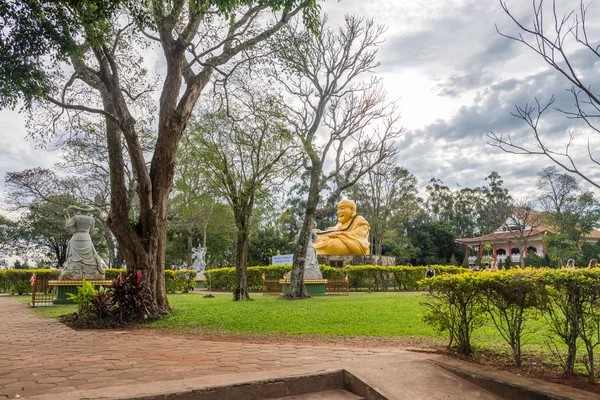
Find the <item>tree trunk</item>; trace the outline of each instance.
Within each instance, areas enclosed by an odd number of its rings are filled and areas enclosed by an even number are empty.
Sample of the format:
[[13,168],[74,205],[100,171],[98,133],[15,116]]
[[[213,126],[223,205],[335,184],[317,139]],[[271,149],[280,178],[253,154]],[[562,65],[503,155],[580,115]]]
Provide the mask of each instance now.
[[246,301],[251,300],[247,287],[247,262],[249,238],[247,225],[238,226],[236,256],[236,287],[234,291],[234,301]]
[[120,268],[116,263],[116,256],[117,246],[112,236],[112,234],[104,222],[100,222],[103,235],[107,244],[108,250],[109,259],[108,266],[110,268]]
[[305,261],[311,234],[312,226],[316,213],[320,195],[319,187],[319,183],[322,165],[318,164],[311,169],[309,190],[304,221],[297,243],[290,279],[290,288],[285,298],[290,299],[299,299],[310,298],[304,284],[304,275]]
[[187,237],[187,249],[186,247],[187,255],[186,253],[187,259],[187,265],[188,267],[192,265],[192,257],[193,239],[193,235],[192,231],[191,226],[188,226],[187,229],[188,236]]
[[[106,118],[107,143],[109,160],[111,199],[110,213],[107,219],[107,224],[115,236],[123,255],[128,273],[139,270],[151,289],[153,297],[153,306],[150,314],[157,315],[168,313],[170,309],[166,295],[164,277],[164,254],[166,239],[166,211],[147,219],[145,222],[140,221],[134,229],[129,220],[127,199],[128,193],[124,171],[124,161],[122,153],[121,132],[119,125],[110,118]],[[114,107],[110,95],[101,89],[105,111],[114,113]],[[142,209],[140,219],[150,215],[149,210]],[[144,226],[145,235],[141,231],[140,226]]]

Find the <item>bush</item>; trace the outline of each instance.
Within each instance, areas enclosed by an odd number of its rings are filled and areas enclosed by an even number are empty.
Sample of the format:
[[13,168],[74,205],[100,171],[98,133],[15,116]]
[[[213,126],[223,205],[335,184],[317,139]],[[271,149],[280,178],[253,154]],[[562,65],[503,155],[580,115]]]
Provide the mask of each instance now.
[[0,271],[4,277],[4,284],[6,289],[6,287],[10,288],[18,282],[21,282],[25,284],[29,285],[28,293],[30,290],[31,285],[30,282],[31,277],[35,272],[37,281],[46,281],[51,280],[58,279],[60,272],[59,270],[47,269],[29,269],[27,270],[13,269],[8,270]]
[[[262,291],[262,275],[264,274],[266,279],[282,279],[285,274],[290,271],[292,266],[289,264],[285,264],[281,265],[259,266],[247,267],[247,286],[249,291]],[[210,281],[211,288],[218,290],[222,290],[233,291],[236,285],[236,278],[235,267],[229,267],[227,268],[223,268],[207,270],[206,269],[205,274]]]
[[0,270],[0,293],[5,293],[9,291],[8,285],[6,279],[6,270]]
[[99,319],[103,319],[112,315],[114,308],[109,291],[101,287],[91,298],[89,302],[88,313]]
[[[365,288],[369,290],[387,290],[391,285],[400,290],[418,290],[418,280],[423,279],[427,268],[423,266],[416,267],[408,266],[376,266],[372,265],[348,266],[341,269],[323,265],[319,265],[324,279],[338,280],[349,276],[350,288],[357,290]],[[281,279],[286,272],[291,271],[291,265],[256,266],[248,268],[247,286],[250,291],[262,291],[262,273],[268,279]],[[205,274],[210,281],[212,289],[232,291],[235,286],[235,267],[206,270]],[[436,274],[453,274],[465,272],[463,267],[435,265]]]
[[152,297],[150,290],[139,271],[133,271],[132,273],[126,274],[120,274],[117,278],[113,279],[113,285],[109,292],[111,297],[111,304],[116,307],[120,323],[133,321],[136,318],[146,319],[151,315]]
[[28,294],[31,292],[32,286],[29,281],[25,282],[23,281],[16,281],[10,288],[10,293],[14,295],[21,295]]
[[96,295],[96,290],[92,284],[83,279],[81,286],[77,288],[77,294],[67,293],[68,299],[73,300],[78,306],[78,312],[83,315],[87,314],[90,306],[92,297]]
[[510,345],[517,368],[521,366],[521,344],[524,328],[524,322],[532,315],[535,308],[540,306],[540,295],[539,274],[537,270],[529,268],[525,270],[515,269],[503,273],[485,272],[476,275],[485,300],[486,309],[490,316],[493,323],[502,337]]
[[112,280],[116,278],[121,274],[126,274],[127,270],[124,268],[114,269],[116,268],[106,268],[105,271],[105,279],[108,280]]
[[458,353],[468,355],[473,351],[471,340],[474,329],[482,324],[485,311],[482,290],[478,277],[479,273],[466,273],[455,275],[436,275],[436,277],[421,281],[421,284],[429,287],[429,294],[428,299],[424,304],[427,308],[424,317],[424,321],[433,326],[436,331],[440,333],[448,331],[449,337],[449,349],[455,342]]
[[167,293],[183,292],[187,292],[195,286],[195,279],[197,272],[193,270],[180,270],[176,271],[172,270],[165,270],[165,284]]

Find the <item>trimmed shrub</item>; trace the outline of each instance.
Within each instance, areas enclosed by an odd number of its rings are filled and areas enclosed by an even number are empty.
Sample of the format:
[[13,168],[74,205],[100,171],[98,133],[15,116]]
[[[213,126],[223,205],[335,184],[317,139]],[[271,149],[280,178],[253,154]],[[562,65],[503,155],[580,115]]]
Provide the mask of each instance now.
[[165,270],[165,281],[166,291],[169,293],[182,292],[186,293],[190,290],[195,286],[195,279],[197,272],[193,270]]
[[113,268],[106,268],[105,271],[105,279],[107,280],[111,280],[117,278],[121,273],[126,274],[127,272],[125,268],[121,268],[117,269]]
[[486,309],[489,314],[494,325],[502,337],[511,348],[516,366],[521,367],[521,344],[524,328],[524,322],[532,316],[534,309],[541,305],[539,278],[539,271],[531,268],[525,270],[515,269],[501,273],[493,272],[483,272],[476,275],[485,300]]
[[27,293],[31,292],[31,286],[30,279],[34,272],[38,281],[45,281],[58,279],[60,271],[55,269],[30,269],[26,270],[14,269],[0,270],[0,292],[13,292],[12,288],[19,289],[14,292]]
[[8,292],[8,287],[6,279],[6,270],[0,270],[0,293],[4,293]]
[[[418,281],[424,278],[427,267],[423,266],[416,267],[408,266],[377,266],[373,265],[347,266],[341,269],[323,265],[319,265],[324,279],[342,280],[348,275],[350,288],[356,290],[362,289],[375,290],[388,290],[390,286],[400,290],[418,290]],[[281,279],[286,272],[291,271],[291,265],[281,265],[259,266],[248,267],[247,285],[250,291],[262,291],[262,273],[268,279]],[[233,290],[235,286],[235,267],[206,270],[205,274],[211,283],[211,287],[216,290]],[[455,274],[465,272],[463,267],[435,265],[436,274]]]
[[433,326],[437,332],[442,333],[447,331],[449,335],[449,349],[455,343],[458,354],[470,355],[473,350],[471,339],[474,329],[482,324],[485,311],[483,299],[482,288],[478,279],[478,273],[467,272],[462,274],[452,275],[446,274],[423,280],[419,283],[429,288],[429,295],[427,301],[423,303],[427,308],[424,317],[424,321]]
[[30,293],[32,289],[32,285],[28,282],[20,281],[16,281],[10,288],[9,292],[13,295],[23,295],[28,294]]

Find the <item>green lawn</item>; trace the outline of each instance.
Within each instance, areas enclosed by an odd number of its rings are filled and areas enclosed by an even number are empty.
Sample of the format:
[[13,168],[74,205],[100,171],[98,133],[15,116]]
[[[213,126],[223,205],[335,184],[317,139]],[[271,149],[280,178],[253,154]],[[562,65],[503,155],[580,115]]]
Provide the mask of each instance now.
[[[414,337],[434,339],[436,344],[445,341],[447,336],[438,334],[421,320],[426,307],[421,304],[426,298],[425,293],[403,292],[399,293],[352,293],[348,296],[316,297],[302,301],[285,301],[276,296],[254,295],[251,302],[233,303],[231,294],[216,294],[214,298],[204,298],[202,293],[178,294],[169,295],[169,302],[175,309],[171,315],[149,325],[153,327],[185,333],[221,333],[261,335],[266,334],[343,336]],[[475,345],[507,352],[508,347],[490,322],[476,330],[473,340]],[[529,334],[524,340],[523,351],[546,351],[547,347],[541,339],[546,332],[544,322],[540,320],[527,322]],[[43,316],[54,318],[58,316],[76,311],[76,306],[39,307],[32,310]],[[19,301],[28,302],[29,296],[14,297]]]
[[298,334],[378,336],[436,336],[433,330],[422,322],[422,315],[425,309],[420,304],[424,299],[424,295],[417,293],[392,294],[388,293],[359,293],[348,296],[316,297],[306,301],[287,301],[274,296],[255,295],[252,302],[234,303],[230,294],[207,298],[197,294],[180,294],[168,296],[170,302],[176,310],[169,316],[151,325],[155,327],[176,329],[180,331],[197,331],[206,328],[215,328],[227,331],[256,334],[269,333]]

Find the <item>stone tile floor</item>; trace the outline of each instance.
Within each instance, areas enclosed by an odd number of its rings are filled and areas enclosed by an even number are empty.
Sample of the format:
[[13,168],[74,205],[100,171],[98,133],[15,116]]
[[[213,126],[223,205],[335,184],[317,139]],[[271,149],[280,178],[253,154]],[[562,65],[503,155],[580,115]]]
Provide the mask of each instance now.
[[277,370],[333,362],[342,364],[406,352],[402,350],[329,347],[325,346],[257,344],[205,341],[198,339],[154,335],[150,332],[102,330],[92,331],[74,331],[56,320],[37,316],[25,305],[7,296],[0,296],[0,399],[5,399],[43,394],[58,394],[70,391],[174,380],[211,375]]

